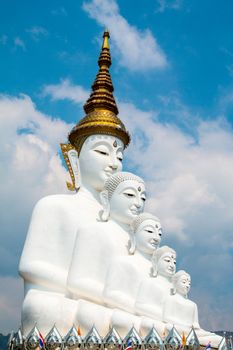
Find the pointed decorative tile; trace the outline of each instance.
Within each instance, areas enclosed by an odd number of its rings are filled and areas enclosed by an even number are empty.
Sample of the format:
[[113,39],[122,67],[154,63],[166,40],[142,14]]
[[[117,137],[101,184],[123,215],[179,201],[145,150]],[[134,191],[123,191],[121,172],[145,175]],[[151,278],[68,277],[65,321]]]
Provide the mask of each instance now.
[[23,349],[24,340],[20,327],[18,331],[15,335],[14,338],[13,346],[15,350],[18,350]]
[[122,346],[122,340],[120,336],[113,326],[109,331],[108,333],[103,340],[103,344],[105,349],[111,350],[118,349]]
[[224,336],[218,346],[218,350],[227,350],[228,349],[226,340],[225,336]]
[[125,348],[129,345],[128,344],[130,340],[132,343],[132,350],[141,349],[142,345],[142,340],[137,331],[133,326],[126,336],[123,340],[123,348]]
[[154,327],[152,327],[152,328],[144,339],[144,348],[147,350],[162,350],[163,348],[163,342],[160,336]]
[[186,339],[186,347],[187,345],[189,349],[195,350],[199,350],[200,348],[200,346],[198,338],[195,331],[193,327],[192,328],[189,333]]
[[7,346],[7,350],[12,350],[13,349],[14,341],[14,333],[15,332],[11,331],[8,341]]
[[35,325],[32,330],[29,333],[26,338],[25,345],[26,343],[26,350],[32,350],[39,349],[40,332],[39,331]]
[[64,350],[72,350],[81,348],[83,341],[81,336],[79,335],[77,330],[75,326],[73,326],[68,332],[64,338]]
[[170,331],[165,339],[164,344],[166,349],[168,350],[172,349],[173,350],[179,349],[181,344],[182,344],[182,338],[178,332],[175,328],[174,325],[173,327]]
[[93,326],[86,336],[84,340],[85,348],[88,349],[93,350],[97,350],[101,348],[102,344],[102,340],[97,330],[96,330],[95,326]]
[[62,344],[62,338],[58,330],[55,325],[54,325],[52,329],[50,331],[46,336],[45,340],[46,348],[48,350],[57,350],[61,348]]

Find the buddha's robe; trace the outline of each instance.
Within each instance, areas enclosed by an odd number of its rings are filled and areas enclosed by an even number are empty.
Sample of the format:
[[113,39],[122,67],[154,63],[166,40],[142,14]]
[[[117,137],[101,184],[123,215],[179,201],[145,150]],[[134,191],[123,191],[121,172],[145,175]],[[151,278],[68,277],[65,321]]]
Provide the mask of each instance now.
[[134,313],[135,302],[139,286],[142,281],[145,277],[149,276],[151,267],[151,262],[139,253],[135,253],[134,255],[123,256],[115,258],[112,262],[108,269],[105,283],[104,294],[104,302],[110,307],[116,307],[129,312]]
[[115,258],[109,266],[108,268],[103,295],[105,304],[109,307],[115,308],[112,314],[111,323],[121,336],[124,337],[129,329],[131,329],[133,325],[139,332],[141,321],[140,317],[134,315],[135,313],[134,306],[137,293],[140,283],[145,277],[149,275],[151,267],[151,262],[138,252],[133,255],[123,256]]
[[[26,239],[19,266],[19,273],[24,278],[25,293],[25,297],[22,310],[22,319],[23,331],[26,335],[36,322],[39,329],[45,334],[49,331],[55,322],[61,333],[66,331],[73,323],[75,303],[64,297],[66,293],[66,283],[73,250],[77,232],[81,226],[91,222],[95,222],[101,207],[98,202],[91,193],[82,187],[77,194],[71,195],[56,195],[45,197],[38,202],[33,212],[29,229]],[[58,308],[66,313],[70,310],[69,317],[62,313],[57,312]],[[41,315],[47,315],[41,321]],[[56,308],[52,307],[55,303]]]
[[165,325],[162,319],[163,304],[167,296],[170,292],[171,284],[169,280],[161,276],[156,277],[148,277],[143,280],[140,285],[138,291],[135,303],[135,308],[136,314],[141,315],[141,320],[140,331],[142,335],[146,335],[153,326],[154,326],[160,335],[164,334]]
[[135,309],[138,315],[142,315],[158,320],[162,321],[163,305],[167,295],[169,295],[171,287],[172,286],[168,279],[159,275],[158,277],[149,277],[144,279],[140,285],[137,296],[135,304]]
[[194,328],[199,340],[200,344],[207,345],[211,341],[211,346],[217,347],[220,342],[222,338],[215,334],[204,330],[200,327],[198,319],[198,312],[197,305],[192,301],[177,293],[176,295],[168,295],[164,303],[163,312],[163,321],[167,323],[166,328],[168,331],[175,325],[176,329],[180,332],[180,334],[184,333],[187,335],[190,331],[192,327]]
[[111,220],[107,222],[101,222],[83,227],[79,232],[76,241],[71,264],[67,281],[67,287],[69,295],[72,299],[78,299],[78,307],[75,322],[86,329],[90,328],[94,324],[99,332],[104,335],[110,324],[111,314],[112,310],[108,308],[103,308],[104,302],[103,293],[108,269],[113,259],[122,256],[129,254],[127,249],[129,237],[128,232],[115,222]]

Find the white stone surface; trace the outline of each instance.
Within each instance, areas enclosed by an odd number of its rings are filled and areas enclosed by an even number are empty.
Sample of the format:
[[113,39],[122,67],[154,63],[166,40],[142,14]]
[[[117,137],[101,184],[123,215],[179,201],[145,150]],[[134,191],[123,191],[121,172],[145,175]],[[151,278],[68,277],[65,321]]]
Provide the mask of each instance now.
[[[108,269],[114,259],[128,255],[129,233],[129,224],[144,208],[145,186],[141,179],[139,182],[133,174],[125,173],[120,173],[109,178],[109,180],[119,177],[114,182],[115,187],[110,197],[106,186],[104,200],[105,206],[108,212],[109,219],[105,222],[98,222],[80,230],[76,241],[69,273],[67,283],[68,294],[71,298],[79,300],[87,300],[93,303],[82,303],[81,311],[77,312],[77,321],[86,328],[87,322],[87,315],[92,315],[89,322],[93,322],[93,316],[97,307],[94,303],[104,305],[103,293]],[[110,310],[106,308],[106,316],[104,313],[104,309],[100,307],[100,313],[103,319],[108,319]],[[105,335],[109,327],[109,322],[105,329],[102,323],[101,335]],[[90,311],[93,304],[93,312]],[[84,319],[81,316],[80,312],[82,312]],[[85,307],[87,308],[85,316]]]
[[176,270],[176,255],[175,251],[170,248],[166,246],[157,249],[153,257],[153,267],[157,275],[153,277],[148,277],[143,280],[140,285],[138,291],[135,304],[135,310],[138,315],[145,316],[160,321],[162,321],[163,304],[166,297],[170,292],[172,286],[171,279],[174,274]]
[[163,314],[163,321],[166,322],[166,329],[169,330],[174,326],[180,333],[184,332],[187,336],[191,329],[193,327],[198,337],[200,342],[204,345],[211,341],[212,346],[217,347],[221,340],[221,337],[214,334],[206,331],[201,328],[198,321],[198,312],[197,305],[193,301],[189,300],[187,296],[191,286],[191,276],[182,270],[177,272],[173,278],[173,293],[170,295],[168,295],[164,303]]
[[[54,302],[60,305],[60,308],[66,308],[67,298],[60,298],[66,294],[66,283],[73,250],[77,232],[83,225],[88,227],[91,223],[95,222],[102,207],[99,200],[99,192],[103,189],[106,179],[112,174],[122,169],[121,161],[123,149],[123,142],[112,136],[106,135],[93,135],[86,139],[81,150],[79,160],[82,186],[76,194],[66,195],[55,195],[46,197],[40,200],[34,209],[19,266],[19,273],[24,278],[25,292],[25,297],[22,310],[22,322],[23,330],[26,334],[37,321],[38,328],[43,329],[46,333],[54,323],[58,323],[61,317],[54,307],[50,312],[46,312],[51,302],[51,297],[54,297]],[[47,315],[42,320],[38,312],[38,300],[42,300],[43,297],[43,301],[40,305],[41,314]],[[115,140],[117,141],[117,147],[112,146]],[[72,325],[72,317],[69,324]],[[28,294],[29,291],[33,291],[33,293]],[[72,313],[73,307],[70,308]]]

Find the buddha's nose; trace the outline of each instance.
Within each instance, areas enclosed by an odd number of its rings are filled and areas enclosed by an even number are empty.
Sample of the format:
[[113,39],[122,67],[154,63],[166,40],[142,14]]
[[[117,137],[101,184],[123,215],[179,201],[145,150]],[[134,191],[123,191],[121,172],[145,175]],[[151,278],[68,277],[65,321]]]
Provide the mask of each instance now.
[[118,165],[116,157],[112,157],[110,161],[109,166],[112,170],[117,170],[118,169]]
[[138,210],[142,205],[140,198],[135,198],[135,202],[134,205],[135,205]]
[[115,164],[110,164],[109,167],[113,170],[117,170],[118,169],[118,165],[114,163]]

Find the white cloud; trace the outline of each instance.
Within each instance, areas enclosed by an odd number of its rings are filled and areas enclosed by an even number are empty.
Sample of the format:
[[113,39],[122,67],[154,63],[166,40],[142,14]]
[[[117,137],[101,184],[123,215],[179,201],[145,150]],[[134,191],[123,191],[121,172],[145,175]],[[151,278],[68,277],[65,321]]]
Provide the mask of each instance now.
[[183,0],[157,0],[158,5],[158,9],[157,7],[156,12],[161,12],[161,13],[167,10],[168,9],[178,10],[179,9],[182,7]]
[[21,316],[21,307],[23,299],[23,283],[21,279],[12,277],[0,277],[0,311],[1,309],[0,318],[0,325],[1,333],[8,334],[12,330],[16,331],[19,327],[21,322],[20,318]]
[[18,47],[22,49],[24,51],[26,51],[26,46],[24,42],[20,37],[16,37],[14,40],[15,49],[17,47]]
[[64,99],[70,100],[75,103],[82,104],[86,101],[89,95],[89,92],[85,90],[82,86],[73,85],[71,81],[68,79],[64,79],[58,84],[47,85],[43,88],[42,95],[44,96],[48,95],[49,96],[54,100],[66,100]]
[[40,41],[38,40],[42,37],[44,37],[48,36],[49,33],[48,32],[44,27],[38,26],[34,26],[29,29],[26,29],[26,32],[29,33],[34,41]]
[[100,24],[108,28],[115,47],[116,54],[119,55],[120,63],[124,66],[133,71],[145,71],[153,69],[161,69],[167,66],[167,61],[166,56],[160,47],[155,38],[149,29],[142,31],[138,29],[134,26],[129,24],[125,18],[120,13],[119,8],[115,0],[93,0],[84,2],[83,7],[90,17],[96,20]]
[[29,97],[25,96],[16,97],[0,96],[0,138],[1,142],[0,153],[0,168],[1,178],[0,187],[1,209],[0,213],[1,231],[0,235],[1,243],[1,251],[0,258],[1,270],[3,274],[15,274],[18,261],[26,234],[29,221],[33,206],[42,196],[53,193],[66,192],[66,180],[67,174],[57,153],[59,149],[59,143],[66,141],[68,132],[72,127],[59,119],[54,119],[39,112],[34,105]]

